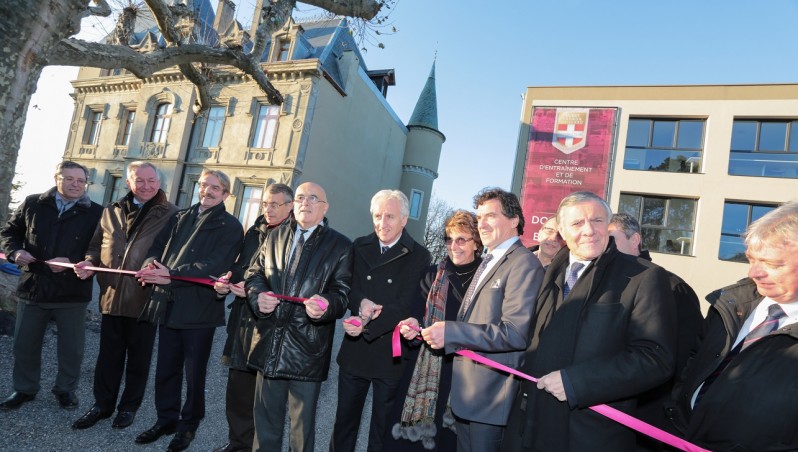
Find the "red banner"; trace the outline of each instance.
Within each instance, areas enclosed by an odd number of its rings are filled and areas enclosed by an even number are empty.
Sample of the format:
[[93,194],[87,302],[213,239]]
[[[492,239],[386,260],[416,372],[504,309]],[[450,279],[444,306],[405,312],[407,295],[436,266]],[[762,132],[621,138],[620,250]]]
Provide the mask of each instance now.
[[521,200],[526,222],[524,234],[521,239],[526,246],[536,244],[538,230],[550,217],[554,216],[562,198],[576,191],[591,191],[606,199],[611,156],[614,149],[615,128],[617,108],[577,108],[535,107],[532,114],[526,161],[521,192]]

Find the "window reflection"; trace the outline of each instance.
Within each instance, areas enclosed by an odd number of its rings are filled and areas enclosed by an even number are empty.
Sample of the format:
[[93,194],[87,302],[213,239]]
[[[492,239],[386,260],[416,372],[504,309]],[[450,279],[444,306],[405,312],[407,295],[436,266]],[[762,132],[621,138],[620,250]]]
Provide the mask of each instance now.
[[630,119],[627,129],[627,139],[624,160],[624,169],[635,170],[697,173],[701,173],[703,141],[705,121],[696,119],[685,120],[665,119],[637,119]]

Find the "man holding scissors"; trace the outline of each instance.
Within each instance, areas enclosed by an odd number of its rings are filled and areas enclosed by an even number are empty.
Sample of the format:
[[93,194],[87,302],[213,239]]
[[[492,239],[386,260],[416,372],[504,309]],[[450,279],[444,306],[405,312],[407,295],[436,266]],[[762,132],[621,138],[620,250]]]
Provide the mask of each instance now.
[[[187,277],[206,278],[210,275],[221,275],[230,268],[239,252],[243,238],[243,228],[236,218],[227,212],[223,203],[230,193],[230,179],[221,171],[204,169],[199,178],[199,203],[179,212],[155,239],[144,268],[136,275],[142,283],[157,284],[140,318],[160,326],[155,381],[155,401],[158,417],[155,425],[138,436],[134,442],[141,444],[154,442],[164,435],[177,433],[168,446],[168,451],[181,451],[188,448],[205,413],[205,383],[207,367],[216,327],[224,325],[224,304],[211,286],[171,279],[169,277]],[[186,399],[181,411],[182,382],[184,374],[186,382]]]
[[[246,290],[250,305],[260,319],[255,330],[248,365],[258,371],[254,406],[255,434],[253,450],[275,450],[281,448],[287,401],[291,420],[290,449],[295,452],[314,451],[316,406],[321,384],[328,376],[336,319],[341,318],[347,308],[351,279],[352,257],[351,241],[326,225],[325,215],[329,207],[325,190],[319,185],[309,182],[298,186],[294,200],[294,221],[284,224],[269,234],[251,268],[251,275],[246,282]],[[291,301],[285,297],[308,298],[304,305]]]

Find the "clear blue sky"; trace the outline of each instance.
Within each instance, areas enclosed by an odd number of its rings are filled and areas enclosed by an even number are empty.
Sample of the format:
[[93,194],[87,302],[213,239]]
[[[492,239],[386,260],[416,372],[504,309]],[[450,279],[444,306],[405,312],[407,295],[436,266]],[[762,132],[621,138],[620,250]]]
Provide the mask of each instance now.
[[[389,88],[388,101],[403,121],[408,121],[437,51],[436,79],[437,83],[439,128],[447,136],[433,193],[455,207],[471,208],[471,197],[485,185],[509,188],[519,128],[523,94],[527,86],[770,83],[798,83],[798,0],[744,1],[736,0],[606,1],[602,2],[586,0],[480,2],[445,0],[399,0],[390,18],[398,33],[380,37],[386,49],[370,47],[364,58],[369,69],[396,69],[397,86]],[[72,106],[68,79],[76,77],[76,68],[51,68],[44,73],[31,104],[18,169],[28,183],[21,194],[37,192],[52,186],[52,170],[63,153]],[[253,0],[242,0],[239,12],[251,5]]]

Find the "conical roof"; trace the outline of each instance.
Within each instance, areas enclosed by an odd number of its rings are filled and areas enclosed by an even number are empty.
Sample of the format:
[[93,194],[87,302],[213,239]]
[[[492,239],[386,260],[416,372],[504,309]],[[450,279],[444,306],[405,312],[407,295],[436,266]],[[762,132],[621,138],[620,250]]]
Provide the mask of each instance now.
[[426,83],[422,91],[407,126],[421,126],[433,129],[438,131],[437,101],[435,79],[435,63],[434,61]]

